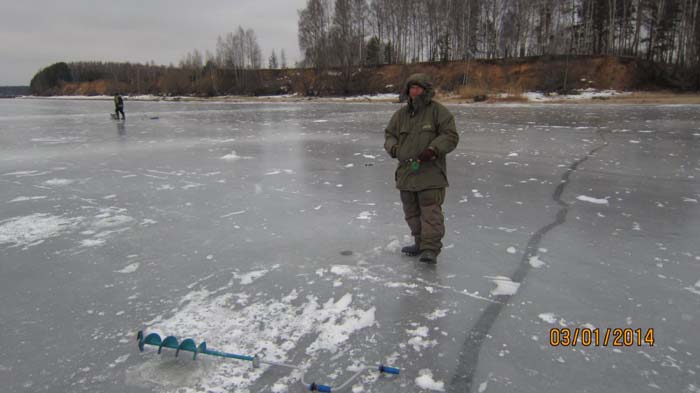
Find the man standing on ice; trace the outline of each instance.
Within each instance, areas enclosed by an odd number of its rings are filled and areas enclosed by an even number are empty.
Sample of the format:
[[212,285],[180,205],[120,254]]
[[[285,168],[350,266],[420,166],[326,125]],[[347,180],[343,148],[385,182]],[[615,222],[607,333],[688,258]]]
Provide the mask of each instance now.
[[125,121],[125,116],[123,106],[124,108],[124,104],[122,96],[118,93],[115,93],[114,97],[115,111],[115,115],[117,120],[119,120],[119,114],[121,113],[123,121],[124,119]]
[[395,174],[396,186],[399,190],[406,221],[415,240],[413,245],[401,248],[403,253],[413,256],[420,255],[419,260],[426,263],[435,264],[442,247],[442,239],[445,233],[444,219],[442,208],[445,196],[445,189],[448,185],[447,176],[446,155],[455,149],[459,140],[453,115],[441,104],[432,100],[434,92],[429,76],[424,74],[414,74],[409,77],[405,84],[405,92],[409,102],[393,115],[385,131],[385,150],[399,162]]

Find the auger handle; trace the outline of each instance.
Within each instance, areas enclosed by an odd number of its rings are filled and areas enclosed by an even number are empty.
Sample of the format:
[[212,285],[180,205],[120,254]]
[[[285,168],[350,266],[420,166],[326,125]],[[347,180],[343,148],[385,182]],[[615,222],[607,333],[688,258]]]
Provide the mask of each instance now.
[[383,365],[379,365],[378,370],[381,373],[387,373],[397,375],[401,374],[400,373],[400,369]]
[[327,392],[331,392],[331,387],[326,385],[322,385],[314,383],[313,383],[309,385],[309,389],[310,391]]

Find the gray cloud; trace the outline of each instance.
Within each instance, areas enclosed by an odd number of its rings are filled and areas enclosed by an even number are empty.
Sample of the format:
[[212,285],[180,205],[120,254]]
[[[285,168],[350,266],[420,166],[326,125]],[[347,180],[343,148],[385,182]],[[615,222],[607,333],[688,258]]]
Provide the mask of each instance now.
[[305,6],[307,0],[207,0],[203,1],[181,0],[124,0],[114,1],[92,0],[66,0],[58,2],[47,2],[35,0],[25,0],[3,8],[0,21],[0,85],[26,85],[39,69],[58,61],[126,61],[143,63],[153,61],[158,64],[177,64],[183,56],[194,49],[214,51],[217,37],[236,30],[238,25],[255,30],[265,62],[273,49],[278,53],[284,48],[290,65],[300,58],[297,39],[297,11]]

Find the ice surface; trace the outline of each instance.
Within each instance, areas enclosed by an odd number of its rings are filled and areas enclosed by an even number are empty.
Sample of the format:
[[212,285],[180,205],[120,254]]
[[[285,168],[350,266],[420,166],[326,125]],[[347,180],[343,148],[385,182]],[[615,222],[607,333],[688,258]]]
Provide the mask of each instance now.
[[[397,378],[366,371],[347,388],[355,392],[558,392],[575,390],[603,392],[692,391],[698,386],[699,361],[700,249],[698,106],[543,105],[451,105],[463,141],[448,157],[449,187],[444,205],[447,233],[437,266],[426,266],[399,251],[412,242],[393,183],[395,164],[383,150],[383,129],[398,105],[390,103],[201,103],[127,101],[127,122],[110,121],[111,100],[54,100],[0,100],[0,294],[4,301],[0,311],[0,376],[4,392],[45,391],[72,392],[302,392],[301,372],[266,366],[253,370],[249,363],[201,356],[195,360],[151,347],[139,354],[134,339],[137,330],[204,341],[213,349],[262,357],[309,368],[304,378],[337,387],[363,365],[388,364],[402,369]],[[551,328],[655,329],[655,346],[550,346]]]

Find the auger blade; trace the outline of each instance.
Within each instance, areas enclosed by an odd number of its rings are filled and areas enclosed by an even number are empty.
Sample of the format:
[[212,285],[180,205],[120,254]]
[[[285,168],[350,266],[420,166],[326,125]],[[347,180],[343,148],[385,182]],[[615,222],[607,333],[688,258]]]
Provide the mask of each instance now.
[[181,350],[186,351],[194,352],[196,357],[197,347],[193,339],[188,338],[188,339],[183,340],[178,347],[175,354],[176,358]]

